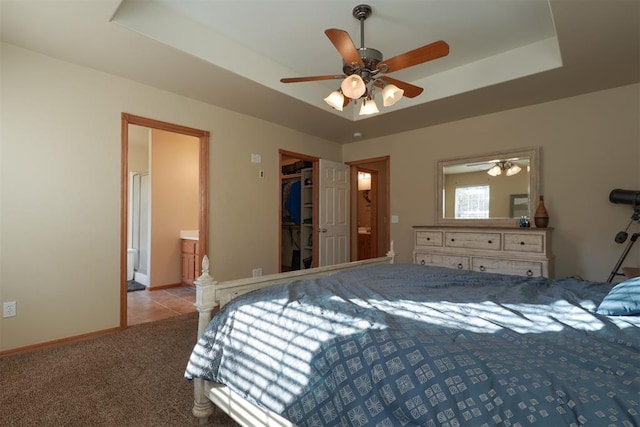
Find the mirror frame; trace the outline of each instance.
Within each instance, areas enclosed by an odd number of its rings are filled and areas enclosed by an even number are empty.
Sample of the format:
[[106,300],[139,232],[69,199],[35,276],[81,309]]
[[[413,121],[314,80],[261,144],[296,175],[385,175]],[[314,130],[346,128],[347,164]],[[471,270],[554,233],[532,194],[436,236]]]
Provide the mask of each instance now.
[[497,159],[506,159],[514,157],[530,157],[529,188],[529,217],[533,224],[533,219],[540,193],[540,177],[541,173],[540,154],[540,147],[525,148],[507,151],[501,151],[473,156],[465,156],[445,159],[437,161],[436,175],[436,203],[435,224],[441,226],[481,226],[504,227],[517,227],[517,218],[460,219],[444,218],[444,167],[467,163],[475,163]]

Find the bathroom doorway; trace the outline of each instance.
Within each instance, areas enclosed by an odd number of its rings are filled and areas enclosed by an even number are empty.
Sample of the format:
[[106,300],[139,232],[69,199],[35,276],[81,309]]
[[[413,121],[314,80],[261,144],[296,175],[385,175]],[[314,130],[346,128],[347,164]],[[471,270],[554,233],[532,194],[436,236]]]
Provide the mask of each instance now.
[[357,200],[356,204],[357,216],[357,260],[363,260],[377,257],[378,235],[378,224],[377,220],[378,212],[378,171],[369,169],[357,166]]
[[[130,159],[130,132],[138,127],[147,128],[152,132],[157,131],[168,133],[177,134],[176,137],[189,139],[196,138],[197,148],[197,165],[192,169],[197,169],[197,216],[198,260],[199,264],[208,250],[208,193],[209,171],[209,132],[123,113],[121,117],[121,236],[120,258],[121,262],[121,280],[120,328],[125,329],[128,325],[127,313],[128,297],[127,280],[130,274],[128,267],[129,250],[136,238],[141,248],[144,238],[149,239],[149,235],[144,236],[151,226],[144,221],[145,209],[149,212],[150,206],[145,208],[143,198],[145,173],[132,173],[129,163]],[[145,249],[140,248],[136,262],[140,271],[145,267],[149,270],[154,269],[149,263],[149,254],[144,254]],[[140,218],[137,231],[132,230],[136,226],[134,218],[134,211]],[[142,201],[136,206],[134,196],[138,197]],[[138,192],[134,191],[137,180],[139,184]],[[147,178],[151,171],[147,170]]]
[[349,162],[351,177],[351,261],[380,257],[385,255],[390,249],[390,227],[389,222],[390,214],[389,191],[390,187],[389,172],[390,157],[386,156],[377,158],[366,159]]

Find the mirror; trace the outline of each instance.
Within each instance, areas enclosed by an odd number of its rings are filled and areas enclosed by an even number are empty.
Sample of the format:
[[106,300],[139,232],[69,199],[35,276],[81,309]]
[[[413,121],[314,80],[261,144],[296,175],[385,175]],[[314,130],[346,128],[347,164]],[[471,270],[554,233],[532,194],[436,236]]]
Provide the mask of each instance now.
[[517,227],[519,218],[526,215],[533,224],[533,217],[539,197],[540,149],[537,147],[511,151],[497,152],[474,156],[453,158],[437,161],[437,181],[436,225]]

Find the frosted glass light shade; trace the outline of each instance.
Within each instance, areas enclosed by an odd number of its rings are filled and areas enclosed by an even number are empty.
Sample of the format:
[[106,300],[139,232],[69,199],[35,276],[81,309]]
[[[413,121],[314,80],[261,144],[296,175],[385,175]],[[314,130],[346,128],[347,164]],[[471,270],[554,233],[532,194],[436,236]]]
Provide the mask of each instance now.
[[333,91],[324,100],[328,105],[335,109],[339,111],[343,111],[344,100],[344,96],[338,91]]
[[373,99],[366,99],[363,103],[360,110],[359,115],[368,115],[372,114],[379,113],[378,107]]
[[521,171],[521,167],[516,164],[511,164],[511,165],[506,171],[506,175],[508,176],[512,176],[520,172]]
[[404,90],[403,90],[392,84],[389,84],[384,87],[382,91],[383,105],[386,107],[394,105],[398,101],[403,97]]
[[496,164],[488,170],[487,173],[492,176],[497,176],[501,174],[502,172],[502,168],[497,164]]
[[341,87],[343,94],[352,99],[358,99],[364,94],[366,90],[366,86],[362,78],[358,74],[354,74],[345,78],[341,83]]

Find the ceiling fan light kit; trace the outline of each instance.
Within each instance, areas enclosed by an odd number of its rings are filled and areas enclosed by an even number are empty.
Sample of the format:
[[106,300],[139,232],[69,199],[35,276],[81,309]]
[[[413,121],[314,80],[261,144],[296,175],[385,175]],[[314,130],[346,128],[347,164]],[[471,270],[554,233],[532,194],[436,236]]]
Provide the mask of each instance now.
[[325,33],[343,59],[343,75],[333,75],[287,78],[279,80],[284,83],[342,79],[340,89],[333,92],[323,100],[330,106],[340,112],[352,101],[362,100],[360,115],[366,115],[378,113],[379,111],[374,99],[376,89],[382,89],[383,106],[388,107],[393,105],[403,97],[414,98],[422,93],[423,88],[383,75],[448,55],[449,51],[448,44],[440,40],[391,58],[385,61],[381,52],[375,49],[365,47],[364,38],[364,22],[371,14],[373,9],[368,5],[362,4],[355,7],[352,12],[353,16],[360,21],[361,37],[361,47],[357,49],[347,31],[336,29],[326,29]]

